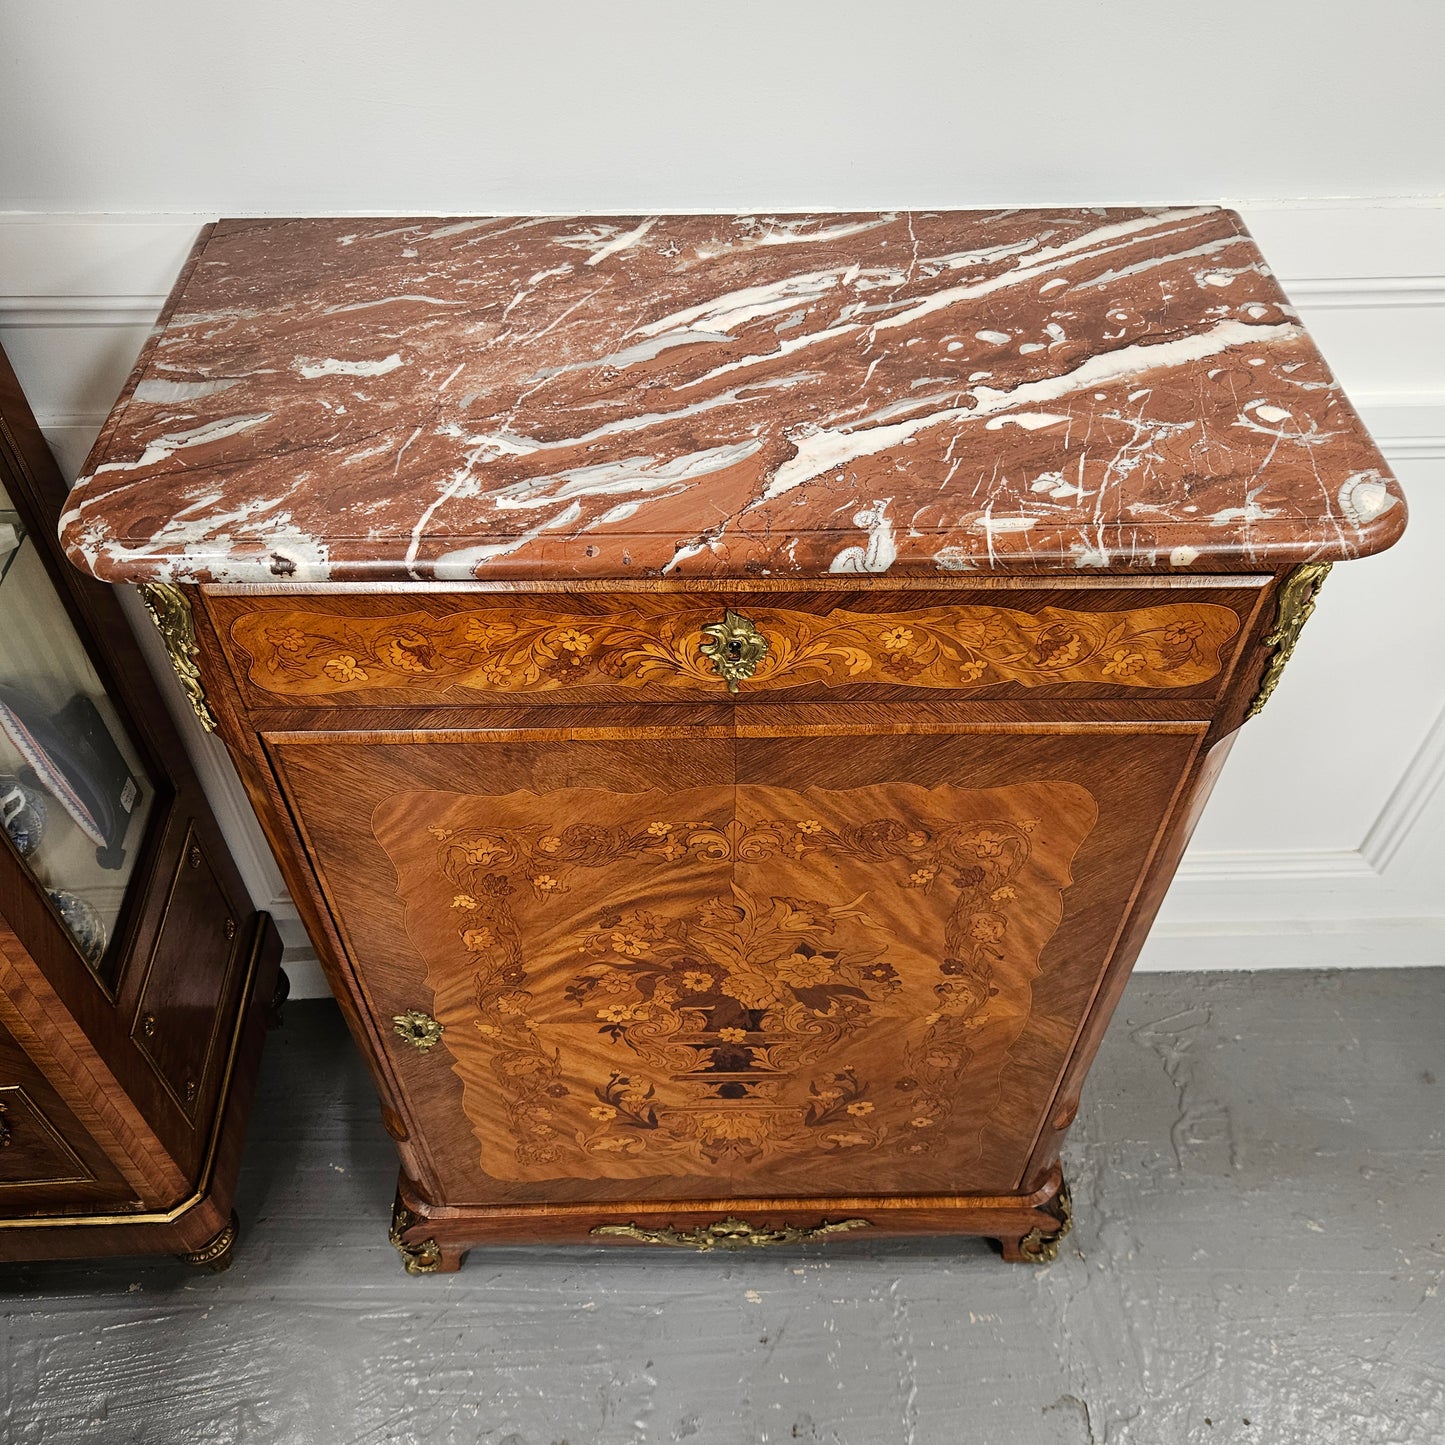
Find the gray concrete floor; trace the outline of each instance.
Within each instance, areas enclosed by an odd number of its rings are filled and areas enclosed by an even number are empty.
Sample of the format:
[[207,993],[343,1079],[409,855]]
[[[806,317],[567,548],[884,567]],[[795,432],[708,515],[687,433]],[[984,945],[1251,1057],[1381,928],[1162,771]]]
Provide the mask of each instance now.
[[1099,1060],[1068,1153],[1078,1225],[1054,1266],[1004,1265],[978,1241],[840,1241],[746,1258],[644,1250],[475,1252],[458,1276],[408,1279],[384,1239],[395,1165],[365,1078],[331,1003],[294,1004],[269,1047],[239,1198],[244,1238],[228,1275],[198,1275],[165,1261],[0,1268],[0,1440],[12,1445],[263,1445],[634,1445],[746,1445],[796,1441],[846,1445],[1439,1445],[1445,1441],[1445,970],[1359,973],[1146,975],[1134,980]]

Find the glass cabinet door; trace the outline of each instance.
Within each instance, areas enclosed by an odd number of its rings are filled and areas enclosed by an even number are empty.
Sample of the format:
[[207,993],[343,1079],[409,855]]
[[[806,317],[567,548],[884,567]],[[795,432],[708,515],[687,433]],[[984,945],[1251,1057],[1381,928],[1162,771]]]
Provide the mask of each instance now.
[[0,812],[6,845],[14,849],[53,907],[78,951],[94,969],[101,970],[119,917],[155,797],[155,789],[136,748],[97,675],[46,570],[39,551],[7,493],[0,486]]

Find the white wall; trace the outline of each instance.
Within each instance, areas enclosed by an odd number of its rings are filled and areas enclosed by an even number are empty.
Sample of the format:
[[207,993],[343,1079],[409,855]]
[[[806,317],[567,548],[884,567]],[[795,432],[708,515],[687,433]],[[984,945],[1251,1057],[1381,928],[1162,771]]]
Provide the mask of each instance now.
[[[780,209],[1222,201],[1239,206],[1407,487],[1413,518],[1404,543],[1383,557],[1336,569],[1278,694],[1245,732],[1143,958],[1146,968],[1445,963],[1445,631],[1435,574],[1445,541],[1445,96],[1434,71],[1445,48],[1445,7],[1436,0],[1377,0],[1366,13],[1339,0],[1224,0],[1191,10],[1146,0],[982,6],[953,0],[764,0],[482,4],[472,0],[257,0],[224,9],[183,0],[0,0],[0,336],[65,467],[75,470],[120,384],[199,223],[219,214],[684,209]],[[192,731],[197,760],[256,897],[282,918],[301,991],[321,987],[290,905],[217,744]]]

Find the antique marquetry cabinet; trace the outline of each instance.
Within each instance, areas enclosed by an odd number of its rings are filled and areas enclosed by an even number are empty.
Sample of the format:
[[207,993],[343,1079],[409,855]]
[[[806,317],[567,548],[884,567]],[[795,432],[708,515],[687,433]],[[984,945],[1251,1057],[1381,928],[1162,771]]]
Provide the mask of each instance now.
[[253,908],[115,594],[67,566],[54,536],[67,490],[7,361],[0,352],[0,1063],[0,1261],[171,1252],[199,1265],[224,1268],[238,1232],[232,1202],[264,1031],[277,990],[281,943],[269,917]]
[[1091,1059],[1233,735],[1273,688],[1329,563],[1387,547],[1405,523],[1400,491],[1235,215],[1209,207],[1170,210],[766,216],[232,221],[206,229],[72,497],[63,532],[71,559],[98,577],[165,589],[176,665],[233,752],[375,1081],[403,1165],[391,1236],[413,1272],[454,1268],[472,1244],[609,1239],[730,1249],[851,1234],[960,1233],[994,1237],[1008,1258],[1049,1259],[1071,1216],[1058,1159]]

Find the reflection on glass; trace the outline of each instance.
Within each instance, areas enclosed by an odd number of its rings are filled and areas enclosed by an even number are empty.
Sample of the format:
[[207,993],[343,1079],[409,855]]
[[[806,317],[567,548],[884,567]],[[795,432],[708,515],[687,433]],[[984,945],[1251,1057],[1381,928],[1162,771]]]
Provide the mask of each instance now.
[[91,665],[36,549],[5,491],[0,486],[0,817],[7,840],[45,891],[82,955],[98,969],[114,930],[154,797],[154,788],[125,729]]

